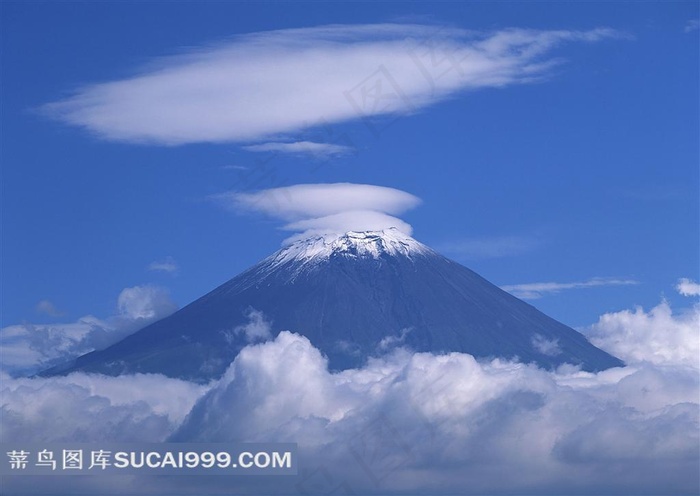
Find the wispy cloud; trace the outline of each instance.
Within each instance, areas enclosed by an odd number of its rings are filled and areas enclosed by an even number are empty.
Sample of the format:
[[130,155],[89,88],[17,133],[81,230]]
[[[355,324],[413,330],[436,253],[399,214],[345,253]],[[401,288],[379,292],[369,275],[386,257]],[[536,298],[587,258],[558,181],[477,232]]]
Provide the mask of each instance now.
[[149,271],[159,272],[163,272],[173,274],[177,273],[179,271],[179,267],[177,263],[173,257],[169,256],[166,258],[152,262],[147,267]]
[[608,286],[633,285],[639,284],[639,282],[631,279],[622,279],[597,277],[586,281],[565,283],[553,282],[530,283],[501,286],[501,289],[510,293],[519,298],[526,299],[536,299],[540,298],[546,294],[555,294],[564,290]]
[[59,317],[64,314],[54,305],[54,303],[48,300],[40,300],[35,307],[36,312],[44,314],[53,317]]
[[342,145],[304,141],[296,142],[272,142],[260,144],[244,146],[245,150],[256,152],[276,152],[294,155],[304,155],[316,158],[325,158],[336,157],[351,154],[355,152],[354,148]]
[[411,327],[407,327],[400,331],[399,335],[389,335],[381,339],[381,340],[377,346],[377,350],[381,352],[386,352],[401,345],[405,342],[407,335],[414,329]]
[[542,244],[541,240],[533,237],[521,236],[499,236],[495,237],[485,237],[460,240],[441,244],[436,247],[438,251],[454,258],[462,260],[476,260],[514,256],[529,252],[537,248]]
[[294,238],[328,234],[340,234],[350,231],[380,230],[395,227],[400,231],[410,235],[412,231],[411,226],[396,216],[419,205],[421,200],[413,195],[397,189],[372,185],[344,183],[332,184],[304,184],[263,190],[253,193],[231,192],[216,195],[214,199],[225,206],[236,211],[246,211],[259,212],[286,222],[282,229],[302,233]]
[[557,339],[548,339],[541,335],[536,334],[531,341],[533,348],[537,351],[545,355],[550,356],[555,356],[561,354],[561,350]]
[[613,193],[615,196],[634,200],[657,201],[677,200],[682,199],[687,196],[690,190],[679,185],[663,184],[657,182],[656,184],[649,184],[642,187],[629,187],[617,188]]
[[0,369],[13,374],[25,374],[34,373],[74,358],[97,349],[103,349],[152,322],[168,315],[177,310],[177,305],[173,302],[165,289],[154,286],[136,286],[123,289],[117,299],[118,313],[105,319],[100,319],[90,315],[81,318],[71,323],[33,324],[28,323],[8,326],[0,329],[0,354],[2,358]]
[[679,280],[676,288],[679,293],[684,296],[700,296],[700,284],[696,283],[688,278],[683,278]]
[[700,21],[697,19],[690,19],[686,24],[684,28],[684,32],[687,33],[700,29]]
[[272,338],[271,328],[272,324],[266,317],[262,311],[250,307],[245,311],[245,315],[248,320],[248,322],[233,329],[233,335],[239,334],[243,334],[247,342],[251,343],[268,340]]
[[320,125],[387,115],[412,113],[463,90],[505,86],[532,82],[546,77],[555,62],[551,51],[566,42],[593,42],[622,36],[611,28],[585,31],[508,29],[489,33],[414,24],[374,24],[370,25],[335,25],[254,33],[240,36],[218,44],[196,48],[185,54],[157,59],[134,77],[83,86],[68,98],[44,105],[41,109],[45,114],[68,124],[79,126],[107,140],[175,145],[199,142],[248,142],[274,139]]

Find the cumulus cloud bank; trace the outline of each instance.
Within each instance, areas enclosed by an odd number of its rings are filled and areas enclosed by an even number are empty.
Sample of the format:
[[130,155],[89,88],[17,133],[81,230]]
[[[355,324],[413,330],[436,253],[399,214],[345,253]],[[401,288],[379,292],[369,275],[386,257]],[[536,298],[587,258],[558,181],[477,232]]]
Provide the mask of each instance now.
[[42,378],[21,378],[13,379],[1,373],[2,378],[0,436],[1,442],[60,442],[64,441],[83,442],[120,441],[159,442],[166,438],[182,421],[195,402],[207,390],[205,386],[157,375],[144,374],[116,377],[78,373],[64,377]]
[[413,195],[397,189],[372,185],[345,183],[333,184],[304,184],[263,190],[251,193],[241,192],[231,192],[218,195],[214,198],[230,209],[259,212],[286,222],[282,229],[302,233],[288,239],[288,241],[313,235],[340,234],[350,231],[382,230],[393,227],[408,235],[412,234],[412,227],[396,216],[419,205],[421,200]]
[[587,31],[507,29],[488,33],[413,24],[374,24],[370,25],[335,25],[254,33],[235,37],[226,42],[197,48],[180,55],[160,58],[130,78],[81,86],[72,96],[43,106],[42,111],[55,119],[80,127],[108,140],[176,145],[199,142],[254,142],[291,134],[320,124],[411,113],[461,91],[531,82],[545,77],[556,61],[550,53],[559,45],[569,42],[595,42],[621,35],[611,29],[595,29]]
[[[304,337],[284,331],[273,341],[244,349],[218,384],[199,401],[172,440],[298,441],[307,473],[296,485],[301,493],[325,484],[325,490],[349,488],[357,494],[407,492],[416,493],[481,494],[501,491],[556,492],[691,492],[698,488],[699,434],[698,425],[698,367],[690,366],[673,351],[699,338],[682,333],[677,341],[666,341],[669,352],[660,356],[652,349],[640,347],[638,354],[628,355],[629,366],[592,374],[567,366],[553,373],[527,365],[499,360],[479,362],[468,354],[412,354],[403,349],[373,360],[361,369],[329,374],[324,356]],[[612,342],[623,338],[640,344],[649,334],[648,329],[635,336],[635,322],[622,321],[623,327],[607,326]],[[655,333],[677,333],[678,321],[656,321]],[[555,353],[556,343],[538,343]]]
[[2,358],[0,369],[13,374],[29,374],[37,372],[97,349],[103,349],[152,322],[173,313],[178,308],[165,289],[154,286],[137,286],[123,289],[117,300],[118,313],[104,320],[88,315],[73,323],[41,324],[22,324],[8,326],[0,330],[0,354]]
[[[160,376],[142,375],[111,378],[81,374],[49,379],[3,379],[1,429],[2,440],[98,440],[299,442],[301,473],[295,479],[277,478],[236,480],[236,493],[363,494],[522,494],[694,494],[700,490],[699,366],[689,358],[697,352],[699,305],[675,315],[665,302],[647,313],[640,309],[605,315],[589,332],[598,344],[626,359],[628,366],[591,374],[567,365],[553,372],[506,360],[478,361],[468,354],[415,354],[400,348],[373,359],[363,368],[330,373],[324,356],[303,336],[284,331],[273,340],[245,347],[216,384],[200,386]],[[232,489],[229,478],[137,478],[129,487],[129,493],[177,494],[226,493]],[[537,344],[555,352],[556,343],[540,340]],[[66,476],[51,484],[81,484]],[[125,490],[121,481],[114,493]]]
[[588,329],[586,333],[591,342],[627,362],[647,361],[659,365],[670,362],[700,369],[700,306],[696,304],[693,308],[675,316],[668,302],[664,301],[646,313],[641,307],[614,313],[607,313],[600,317],[599,321]]

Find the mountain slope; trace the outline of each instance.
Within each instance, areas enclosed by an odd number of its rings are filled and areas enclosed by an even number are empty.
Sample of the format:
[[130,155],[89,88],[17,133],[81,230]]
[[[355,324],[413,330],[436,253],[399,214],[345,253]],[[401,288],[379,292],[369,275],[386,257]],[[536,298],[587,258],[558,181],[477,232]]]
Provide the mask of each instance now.
[[260,312],[269,320],[272,336],[285,329],[301,333],[329,357],[331,369],[344,369],[360,365],[370,356],[382,353],[393,345],[403,345],[417,351],[445,352],[452,351],[465,352],[480,357],[516,358],[548,368],[571,362],[591,371],[622,365],[620,361],[592,345],[578,332],[548,317],[529,305],[496,287],[472,271],[440,255],[411,238],[391,229],[379,232],[351,232],[333,239],[317,238],[298,242],[281,250],[172,315],[145,328],[104,350],[84,355],[68,366],[51,369],[48,374],[63,373],[78,370],[111,374],[149,372],[202,381],[218,377],[254,333],[244,331],[245,326],[259,333],[266,331]]

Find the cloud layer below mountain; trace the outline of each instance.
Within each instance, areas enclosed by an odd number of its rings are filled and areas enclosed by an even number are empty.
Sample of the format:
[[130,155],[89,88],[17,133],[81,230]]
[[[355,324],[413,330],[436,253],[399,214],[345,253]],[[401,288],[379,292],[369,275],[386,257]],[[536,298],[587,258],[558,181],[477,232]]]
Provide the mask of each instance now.
[[[253,494],[293,491],[302,494],[326,494],[333,490],[366,494],[416,493],[471,494],[505,492],[602,494],[606,493],[665,494],[698,492],[700,451],[699,426],[698,305],[676,315],[665,302],[646,313],[643,309],[607,314],[587,332],[596,343],[626,359],[628,366],[591,374],[566,366],[552,373],[529,365],[498,360],[483,363],[466,354],[415,354],[400,348],[371,360],[364,368],[330,373],[325,358],[305,337],[289,332],[244,349],[217,383],[201,386],[159,376],[127,376],[111,378],[81,374],[49,379],[3,379],[1,439],[33,441],[168,440],[299,442],[303,472],[292,482],[275,478],[236,481],[237,492]],[[223,494],[231,483],[214,478],[140,478],[100,483],[101,491],[149,493],[193,494],[201,490]],[[65,477],[67,486],[87,489],[97,482]]]

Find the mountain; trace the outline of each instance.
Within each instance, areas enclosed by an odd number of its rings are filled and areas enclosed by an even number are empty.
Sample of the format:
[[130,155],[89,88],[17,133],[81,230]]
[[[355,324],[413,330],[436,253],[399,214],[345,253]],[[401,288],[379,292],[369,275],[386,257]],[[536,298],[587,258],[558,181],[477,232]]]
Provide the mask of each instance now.
[[242,348],[268,333],[273,336],[286,329],[305,335],[329,358],[330,368],[337,370],[360,366],[368,357],[380,354],[394,346],[405,346],[417,351],[469,353],[477,357],[515,358],[550,368],[566,363],[579,364],[584,370],[595,371],[621,365],[621,361],[592,345],[579,333],[493,285],[469,269],[440,255],[426,246],[394,229],[371,232],[351,232],[335,237],[316,237],[291,244],[170,316],[148,326],[108,348],[81,356],[72,363],[46,371],[43,375],[62,374],[78,370],[116,375],[126,373],[157,373],[204,382],[220,376]]

